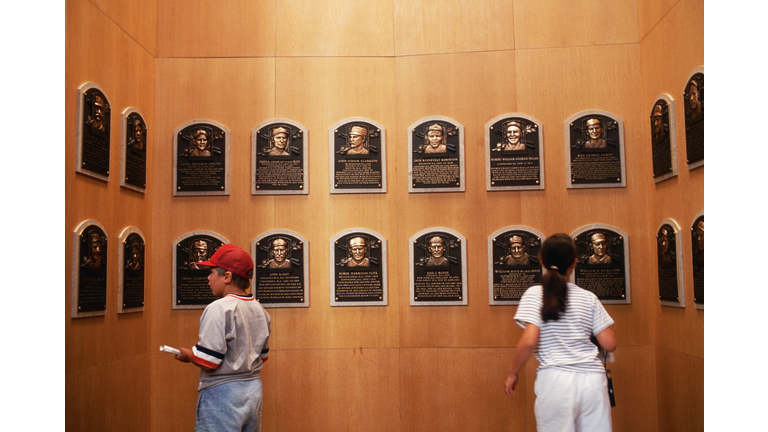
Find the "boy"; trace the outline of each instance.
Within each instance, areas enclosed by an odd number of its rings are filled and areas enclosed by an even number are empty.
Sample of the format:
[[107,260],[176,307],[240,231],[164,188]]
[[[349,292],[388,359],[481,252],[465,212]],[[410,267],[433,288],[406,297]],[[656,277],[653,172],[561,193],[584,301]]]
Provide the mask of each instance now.
[[253,270],[253,263],[249,254],[237,246],[226,244],[220,247],[209,260],[197,264],[211,267],[208,279],[212,292],[218,299],[206,307],[200,319],[199,342],[192,349],[178,348],[181,352],[175,358],[182,362],[191,362],[201,369],[199,381],[195,431],[240,431],[257,432],[261,430],[262,394],[260,370],[268,357],[268,339],[270,332],[270,316],[253,296],[246,293]]

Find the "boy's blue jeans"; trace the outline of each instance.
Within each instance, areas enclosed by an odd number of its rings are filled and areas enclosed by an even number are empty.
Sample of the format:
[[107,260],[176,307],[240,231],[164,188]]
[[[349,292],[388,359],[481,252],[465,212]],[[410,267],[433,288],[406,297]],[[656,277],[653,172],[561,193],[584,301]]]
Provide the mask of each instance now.
[[261,432],[261,420],[263,396],[261,379],[257,378],[252,380],[226,383],[200,391],[198,397],[195,424],[195,432],[215,432],[228,431]]

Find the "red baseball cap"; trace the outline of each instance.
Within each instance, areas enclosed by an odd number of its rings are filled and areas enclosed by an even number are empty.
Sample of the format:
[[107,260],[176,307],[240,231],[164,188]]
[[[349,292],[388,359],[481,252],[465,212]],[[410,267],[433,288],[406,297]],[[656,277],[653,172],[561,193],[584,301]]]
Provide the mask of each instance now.
[[245,278],[249,279],[248,273],[253,267],[253,263],[249,254],[245,250],[235,245],[229,244],[225,244],[218,248],[208,261],[195,263],[199,265],[214,267],[219,267]]

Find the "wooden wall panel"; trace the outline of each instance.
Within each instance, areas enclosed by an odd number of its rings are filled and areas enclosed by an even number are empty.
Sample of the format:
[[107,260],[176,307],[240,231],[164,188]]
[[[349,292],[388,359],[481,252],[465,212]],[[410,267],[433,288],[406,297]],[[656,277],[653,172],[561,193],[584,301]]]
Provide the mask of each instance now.
[[648,34],[661,20],[680,0],[653,0],[651,1],[642,1],[638,2],[638,30],[640,42],[648,35]]
[[277,56],[392,56],[394,52],[393,0],[338,0],[303,2],[298,2],[287,0],[276,0],[276,17],[285,19],[278,24],[275,38]]
[[421,0],[417,1],[395,0],[395,55],[402,56],[426,54],[470,52],[514,49],[514,20],[512,2],[493,0],[472,1],[468,0],[441,1],[437,0]]
[[66,429],[80,431],[103,431],[126,432],[151,430],[149,414],[150,405],[148,396],[151,392],[151,383],[148,372],[150,368],[149,355],[144,354],[95,367],[68,373],[65,378],[66,404]]
[[384,431],[399,430],[400,416],[400,382],[398,374],[400,369],[399,349],[369,349],[362,348],[337,350],[284,350],[280,352],[281,365],[277,369],[276,431]]
[[638,43],[637,0],[591,0],[579,2],[564,0],[555,0],[544,2],[533,0],[515,0],[514,4],[516,49],[525,49],[614,44]]
[[[672,218],[678,222],[682,231],[686,307],[682,309],[656,306],[660,310],[656,332],[658,346],[700,358],[704,358],[704,312],[695,308],[693,297],[693,276],[690,258],[692,253],[690,226],[698,212],[704,209],[704,167],[689,171],[686,162],[684,110],[682,94],[689,76],[694,69],[704,64],[703,37],[703,22],[704,4],[699,0],[686,0],[678,3],[640,44],[643,73],[643,111],[647,115],[659,94],[668,93],[675,101],[678,176],[654,185],[654,195],[656,202],[651,229],[655,230],[664,218]],[[652,289],[658,292],[658,283],[654,279]],[[647,120],[643,126],[647,134],[650,126]],[[679,43],[669,43],[670,39]]]
[[658,423],[660,432],[673,431],[704,431],[704,359],[690,356],[663,348],[656,348],[656,376],[658,404]]
[[157,0],[132,0],[128,1],[112,0],[91,0],[92,3],[152,55],[155,56],[157,52]]
[[[126,226],[136,226],[142,230],[148,242],[152,242],[151,192],[144,194],[120,187],[120,158],[121,112],[132,105],[141,111],[149,127],[148,146],[154,146],[154,59],[128,35],[88,1],[67,1],[65,101],[66,143],[65,162],[65,225],[64,242],[66,253],[66,274],[63,286],[66,312],[65,333],[65,369],[67,374],[141,354],[149,349],[150,311],[117,316],[117,285],[119,234]],[[92,218],[103,225],[109,240],[108,259],[107,307],[106,316],[71,319],[73,232],[81,222]],[[78,88],[85,82],[95,82],[104,90],[111,105],[110,181],[106,182],[75,172],[77,108]],[[151,278],[153,269],[150,263],[146,269],[147,278]],[[152,171],[153,163],[150,159],[147,164],[148,172]]]
[[157,57],[238,57],[275,56],[275,43],[276,21],[274,0],[239,0],[222,2],[215,0],[173,0],[157,2]]
[[460,348],[448,349],[419,348],[415,349],[401,349],[400,383],[401,419],[400,432],[430,431],[478,431],[525,430],[526,394],[521,390],[526,384],[525,377],[521,377],[520,387],[511,401],[504,393],[504,381],[507,375],[514,350],[509,348]]

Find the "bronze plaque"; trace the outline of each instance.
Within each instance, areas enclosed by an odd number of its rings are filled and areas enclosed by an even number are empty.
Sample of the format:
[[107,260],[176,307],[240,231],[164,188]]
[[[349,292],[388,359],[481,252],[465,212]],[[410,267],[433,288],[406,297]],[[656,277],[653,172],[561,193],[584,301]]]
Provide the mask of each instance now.
[[524,226],[510,226],[495,232],[488,239],[489,275],[489,305],[511,305],[518,304],[523,294],[529,287],[540,283],[542,269],[538,259],[538,255],[544,236],[539,232]]
[[431,116],[419,120],[410,126],[408,130],[409,144],[409,193],[426,192],[461,192],[465,191],[464,170],[464,129],[461,124],[447,117]]
[[352,118],[336,123],[329,132],[330,172],[330,193],[386,193],[386,147],[385,132],[382,126],[372,120],[361,118]]
[[544,189],[542,138],[541,124],[533,118],[520,114],[508,114],[493,119],[485,126],[486,152],[486,191]]
[[255,258],[255,266],[253,286],[254,297],[261,302],[264,307],[309,307],[308,286],[309,279],[308,266],[308,245],[306,239],[294,232],[283,230],[273,230],[261,235],[252,242],[252,253]]
[[196,120],[183,125],[175,131],[174,160],[174,196],[199,195],[229,195],[229,132],[226,127],[214,121],[202,120]]
[[681,263],[679,251],[681,250],[679,242],[679,229],[673,220],[667,219],[662,224],[657,231],[656,239],[657,249],[657,260],[659,291],[659,298],[663,305],[679,304],[684,300],[681,298],[682,290],[682,280]]
[[128,312],[142,310],[144,305],[145,291],[145,253],[146,247],[144,239],[140,231],[134,228],[127,228],[121,235],[121,242],[119,275],[118,288],[118,313]]
[[387,306],[386,239],[374,232],[363,228],[354,228],[343,231],[330,240],[331,276],[330,286],[331,290],[331,306]]
[[121,186],[135,190],[144,193],[146,192],[146,181],[147,175],[146,171],[147,159],[147,124],[139,111],[133,108],[128,108],[123,112],[122,119],[122,135],[121,144],[122,152],[121,175]]
[[307,130],[297,123],[283,119],[262,123],[252,131],[252,195],[308,194],[307,170],[308,166],[308,137]]
[[567,163],[568,188],[591,188],[626,187],[623,139],[623,122],[618,118],[607,112],[595,110],[590,110],[576,114],[566,121],[565,128]]
[[206,305],[216,300],[208,283],[208,276],[210,272],[210,267],[198,265],[197,263],[207,261],[220,246],[228,242],[227,240],[215,233],[206,231],[197,231],[182,236],[174,242],[173,264],[174,268],[173,309],[204,309]]
[[676,152],[674,122],[674,106],[671,97],[665,94],[660,96],[653,105],[650,115],[650,122],[652,149],[653,175],[655,183],[657,183],[677,175],[676,159]]
[[467,305],[466,250],[466,242],[464,237],[456,231],[440,227],[435,227],[419,232],[410,239],[410,302],[411,306],[462,305]]
[[76,308],[73,317],[79,316],[83,313],[99,312],[103,315],[106,310],[107,296],[107,253],[108,239],[102,227],[94,221],[86,221],[78,231],[76,252],[78,256],[76,278]]
[[105,181],[109,181],[110,151],[111,106],[105,94],[99,86],[93,83],[85,83],[78,89],[78,114],[76,171]]
[[683,95],[684,100],[685,120],[686,151],[688,168],[693,169],[704,165],[704,78],[703,67],[696,69],[687,82]]
[[572,236],[575,241],[577,249],[578,263],[574,272],[575,284],[582,288],[592,292],[605,304],[631,304],[629,277],[629,253],[628,240],[626,234],[616,228],[601,224],[594,224],[579,229]]
[[692,255],[694,299],[697,308],[703,308],[704,302],[704,215],[702,211],[695,219],[691,227],[692,249]]

